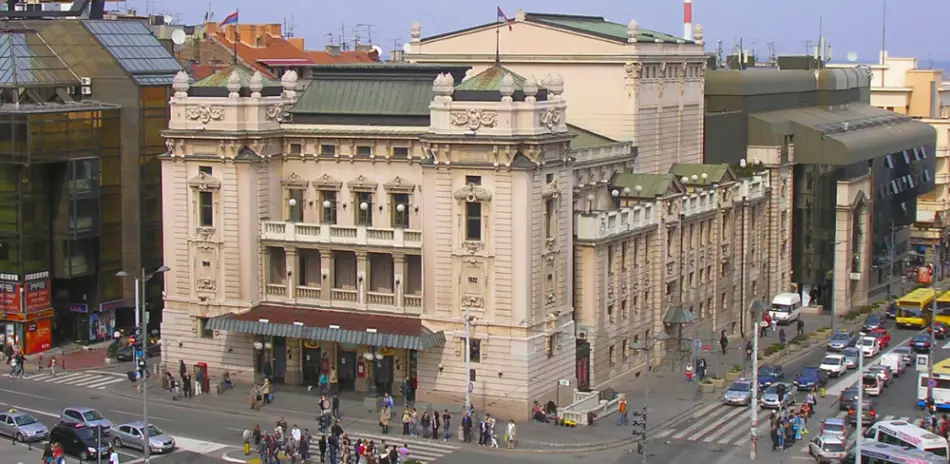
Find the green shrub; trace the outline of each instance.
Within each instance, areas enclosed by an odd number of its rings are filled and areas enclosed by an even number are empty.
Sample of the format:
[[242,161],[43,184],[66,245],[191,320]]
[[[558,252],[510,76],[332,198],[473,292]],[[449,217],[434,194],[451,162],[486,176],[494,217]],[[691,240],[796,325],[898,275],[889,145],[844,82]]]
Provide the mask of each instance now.
[[792,340],[791,338],[790,343],[795,344],[801,344],[807,341],[807,337],[803,334],[801,335],[796,335]]
[[830,327],[822,327],[818,329],[817,332],[822,332],[822,333],[826,332],[830,330]]
[[108,346],[107,351],[107,357],[112,358],[116,358],[120,348],[120,343],[117,339]]
[[739,364],[733,364],[730,368],[730,370],[728,371],[735,373],[742,372],[743,369],[741,365]]

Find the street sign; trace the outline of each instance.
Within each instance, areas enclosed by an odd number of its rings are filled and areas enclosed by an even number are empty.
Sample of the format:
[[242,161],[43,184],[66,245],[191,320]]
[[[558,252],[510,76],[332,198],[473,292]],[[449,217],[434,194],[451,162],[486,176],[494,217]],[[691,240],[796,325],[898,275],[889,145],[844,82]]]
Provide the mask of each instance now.
[[475,383],[474,382],[470,382],[468,388],[468,389],[470,393],[474,392],[475,387]]
[[559,380],[559,385],[565,387],[569,387],[571,383],[570,384],[570,380]]
[[919,371],[926,371],[929,363],[929,355],[925,354],[917,354],[916,359],[916,369]]
[[141,350],[136,350],[136,357],[141,358],[145,357],[144,356],[144,352]]
[[694,346],[697,351],[701,349],[702,347],[702,340],[700,339],[695,339],[694,342]]
[[932,379],[931,378],[928,382],[928,386],[929,388],[933,388],[937,386],[937,384],[936,380]]

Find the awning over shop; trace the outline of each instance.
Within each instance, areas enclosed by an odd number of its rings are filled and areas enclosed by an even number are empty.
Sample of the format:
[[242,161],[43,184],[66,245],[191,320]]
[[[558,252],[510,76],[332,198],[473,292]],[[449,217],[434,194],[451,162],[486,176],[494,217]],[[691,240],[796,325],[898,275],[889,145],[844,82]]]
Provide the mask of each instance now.
[[259,305],[244,313],[225,315],[209,319],[206,325],[207,329],[258,335],[283,337],[326,342],[331,342],[403,349],[422,350],[445,343],[444,332],[431,332],[423,326],[420,319],[412,317],[366,314],[329,310],[319,310],[267,305]]
[[750,114],[749,145],[782,146],[786,136],[792,136],[795,147],[795,163],[847,165],[909,150],[922,149],[925,157],[936,143],[936,131],[930,125],[899,114],[862,103],[851,103],[846,105],[796,108]]
[[694,313],[685,308],[678,307],[674,307],[667,310],[663,320],[665,324],[688,324],[697,320],[698,318]]

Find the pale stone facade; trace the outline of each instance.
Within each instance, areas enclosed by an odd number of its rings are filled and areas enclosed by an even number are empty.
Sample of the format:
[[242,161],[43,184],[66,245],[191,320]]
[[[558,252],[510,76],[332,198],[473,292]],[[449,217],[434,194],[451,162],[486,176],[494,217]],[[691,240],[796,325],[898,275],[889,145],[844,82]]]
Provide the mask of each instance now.
[[[554,400],[560,379],[574,384],[574,325],[572,311],[572,180],[562,78],[525,82],[514,102],[510,75],[496,91],[477,101],[453,101],[454,80],[447,73],[434,80],[429,127],[346,126],[293,123],[287,114],[298,101],[298,83],[292,71],[278,84],[265,82],[258,73],[246,82],[233,70],[224,96],[199,96],[182,73],[176,81],[163,166],[165,260],[172,269],[166,277],[166,303],[162,329],[166,364],[207,362],[214,373],[228,369],[233,376],[250,379],[269,369],[285,383],[314,383],[313,369],[326,370],[343,385],[347,362],[371,360],[347,387],[357,391],[372,391],[379,360],[390,362],[389,389],[398,393],[400,379],[417,374],[420,401],[461,401],[470,378],[474,407],[517,417],[527,413],[532,400]],[[353,317],[382,321],[364,331],[385,334],[393,326],[420,319],[426,333],[444,333],[444,343],[416,350],[288,337],[252,335],[210,328],[213,320],[268,312],[296,315],[291,326],[310,327],[309,319],[324,317],[320,330],[338,329]],[[465,371],[464,315],[472,316],[472,373]],[[276,326],[276,318],[256,317],[246,323]],[[322,359],[314,368],[309,352]]]
[[418,63],[455,63],[470,66],[477,72],[491,66],[496,60],[496,42],[501,64],[524,76],[532,75],[561,74],[565,82],[565,98],[572,103],[569,123],[620,141],[632,141],[639,149],[639,167],[642,173],[666,173],[673,163],[701,163],[703,158],[704,92],[707,58],[704,54],[702,26],[696,25],[693,41],[643,29],[634,20],[626,25],[611,23],[599,17],[526,13],[520,10],[507,25],[488,24],[430,37],[422,37],[422,26],[417,23],[412,26],[405,60]]

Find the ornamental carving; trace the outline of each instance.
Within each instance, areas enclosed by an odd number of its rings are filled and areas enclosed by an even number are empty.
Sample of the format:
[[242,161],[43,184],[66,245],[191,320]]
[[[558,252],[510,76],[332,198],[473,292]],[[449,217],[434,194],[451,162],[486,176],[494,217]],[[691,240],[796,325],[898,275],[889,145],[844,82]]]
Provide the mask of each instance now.
[[560,123],[561,117],[560,108],[546,108],[540,115],[540,124],[548,128],[552,133],[555,132],[558,125]]
[[642,64],[640,63],[629,62],[624,65],[625,79],[625,86],[629,97],[635,95],[638,89],[639,81],[642,77]]
[[556,293],[553,291],[549,291],[546,298],[546,303],[549,304],[554,304],[556,301]]
[[347,183],[348,189],[352,191],[357,191],[372,192],[376,190],[378,186],[378,183],[367,178],[361,174],[356,178]]
[[221,188],[221,181],[203,171],[188,180],[188,185],[199,190],[215,190]]
[[608,282],[607,293],[608,300],[614,298],[615,294],[615,286],[613,282]]
[[224,107],[203,105],[186,108],[185,114],[188,119],[200,121],[201,123],[206,124],[213,120],[219,121],[223,119],[224,115]]
[[547,199],[554,199],[558,198],[559,194],[559,189],[558,180],[554,179],[553,181],[545,185],[542,192],[542,196]]
[[316,190],[330,190],[339,191],[343,183],[328,174],[324,174],[312,182]]
[[659,66],[659,77],[664,78],[666,77],[667,67],[667,63],[665,62],[661,62]]
[[473,184],[467,184],[467,185],[455,191],[453,196],[456,200],[470,202],[487,202],[492,199],[492,195],[490,191],[481,186]]
[[268,106],[266,110],[266,118],[278,122],[283,122],[288,119],[289,113],[287,109],[283,103]]
[[[205,227],[198,227],[196,230],[196,236],[199,240],[208,241],[212,238],[215,232],[215,228]],[[204,247],[199,246],[200,249]]]
[[412,193],[415,188],[415,185],[408,181],[398,176],[390,181],[384,185],[385,190],[389,192],[398,193]]
[[451,123],[456,126],[466,126],[471,130],[476,130],[483,126],[486,127],[494,127],[497,122],[497,113],[492,111],[485,111],[474,109],[470,109],[466,111],[455,111],[451,113]]
[[215,291],[216,287],[216,282],[211,279],[198,279],[197,284],[197,289],[200,291]]
[[667,263],[667,277],[671,277],[673,275],[674,271],[674,264],[672,263]]
[[480,251],[484,248],[484,244],[479,241],[462,241],[462,248],[466,250],[469,254],[474,254]]
[[553,238],[547,238],[545,241],[545,246],[548,251],[555,251],[557,244],[556,240],[552,237]]
[[474,296],[464,296],[461,301],[462,306],[468,308],[483,308],[484,304],[482,297]]
[[307,189],[309,182],[304,179],[295,172],[289,175],[291,176],[285,177],[281,180],[281,184],[286,187],[300,189]]

